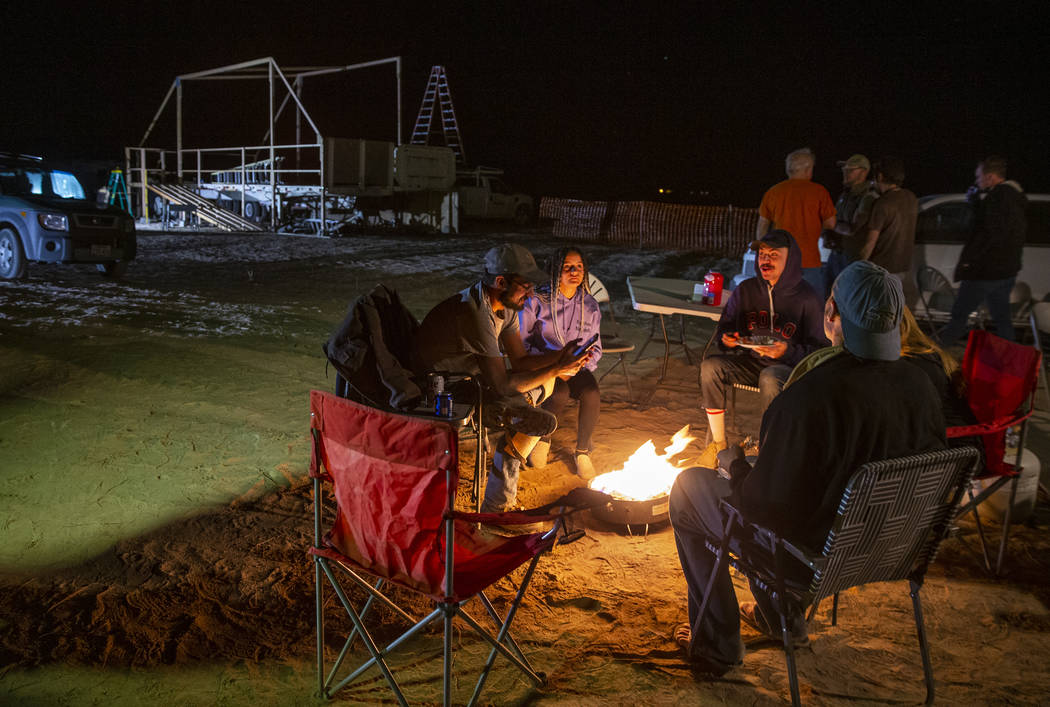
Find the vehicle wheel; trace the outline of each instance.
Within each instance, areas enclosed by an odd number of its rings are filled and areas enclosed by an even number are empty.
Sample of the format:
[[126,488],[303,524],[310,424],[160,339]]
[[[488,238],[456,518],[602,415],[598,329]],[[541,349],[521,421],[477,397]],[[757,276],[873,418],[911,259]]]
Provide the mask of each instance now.
[[156,220],[162,219],[164,214],[164,199],[158,195],[154,195],[151,201],[151,209],[150,218]]
[[96,267],[103,276],[115,279],[121,278],[126,272],[128,265],[127,261],[114,261],[116,262],[100,263],[96,264]]
[[12,228],[2,228],[0,232],[0,278],[7,279],[18,279],[24,277],[26,272],[26,259],[19,236]]
[[254,202],[246,201],[244,205],[244,218],[250,221],[256,221],[258,218],[258,205]]
[[526,204],[520,204],[515,211],[514,221],[515,225],[522,226],[526,225],[531,222],[532,216],[531,210]]

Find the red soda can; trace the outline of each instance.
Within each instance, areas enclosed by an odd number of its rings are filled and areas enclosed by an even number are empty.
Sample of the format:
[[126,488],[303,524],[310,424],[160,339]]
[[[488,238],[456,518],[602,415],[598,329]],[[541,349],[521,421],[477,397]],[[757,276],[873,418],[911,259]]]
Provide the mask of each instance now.
[[704,294],[703,303],[710,305],[717,306],[721,304],[722,293],[723,289],[723,275],[717,272],[711,271],[706,274],[704,280]]

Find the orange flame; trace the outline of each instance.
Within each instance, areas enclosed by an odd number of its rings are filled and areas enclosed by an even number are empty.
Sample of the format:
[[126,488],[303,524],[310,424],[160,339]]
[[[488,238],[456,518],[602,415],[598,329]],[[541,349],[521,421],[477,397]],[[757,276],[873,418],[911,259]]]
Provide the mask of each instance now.
[[683,451],[696,437],[688,436],[689,426],[688,424],[673,435],[671,444],[664,449],[664,454],[658,456],[653,440],[648,440],[633,453],[621,468],[600,475],[591,480],[590,487],[608,494],[616,498],[630,500],[645,500],[669,494],[671,488],[677,476],[684,467],[672,464],[671,458]]

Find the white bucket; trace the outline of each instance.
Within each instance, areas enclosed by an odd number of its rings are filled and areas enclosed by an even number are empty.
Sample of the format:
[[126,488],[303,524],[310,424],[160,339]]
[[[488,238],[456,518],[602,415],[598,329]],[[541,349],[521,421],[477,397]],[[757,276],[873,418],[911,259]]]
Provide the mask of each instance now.
[[[1024,448],[1021,459],[1022,469],[1018,482],[1014,503],[1011,514],[1011,524],[1023,522],[1034,512],[1037,497],[1041,463],[1039,459],[1030,449]],[[1003,520],[1010,496],[1011,482],[1007,482],[980,504],[980,511],[999,521]],[[987,480],[975,481],[973,486],[976,494],[996,481],[998,476]],[[1008,452],[1006,459],[1013,463],[1013,454]]]

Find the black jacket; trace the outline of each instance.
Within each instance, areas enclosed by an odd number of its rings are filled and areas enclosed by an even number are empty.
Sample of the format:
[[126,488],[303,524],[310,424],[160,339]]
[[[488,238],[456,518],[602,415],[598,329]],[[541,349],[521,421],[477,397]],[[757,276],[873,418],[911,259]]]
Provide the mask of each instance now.
[[1021,268],[1026,229],[1025,211],[1027,199],[1015,181],[1000,182],[975,204],[975,214],[973,230],[962,252],[954,274],[954,280],[998,280],[1014,277]]
[[939,396],[924,371],[906,361],[867,361],[845,352],[811,370],[775,398],[762,418],[759,456],[752,470],[733,465],[733,502],[751,522],[757,522],[815,550],[820,549],[834,519],[839,499],[850,477],[863,463],[900,457],[946,448],[945,423]]

